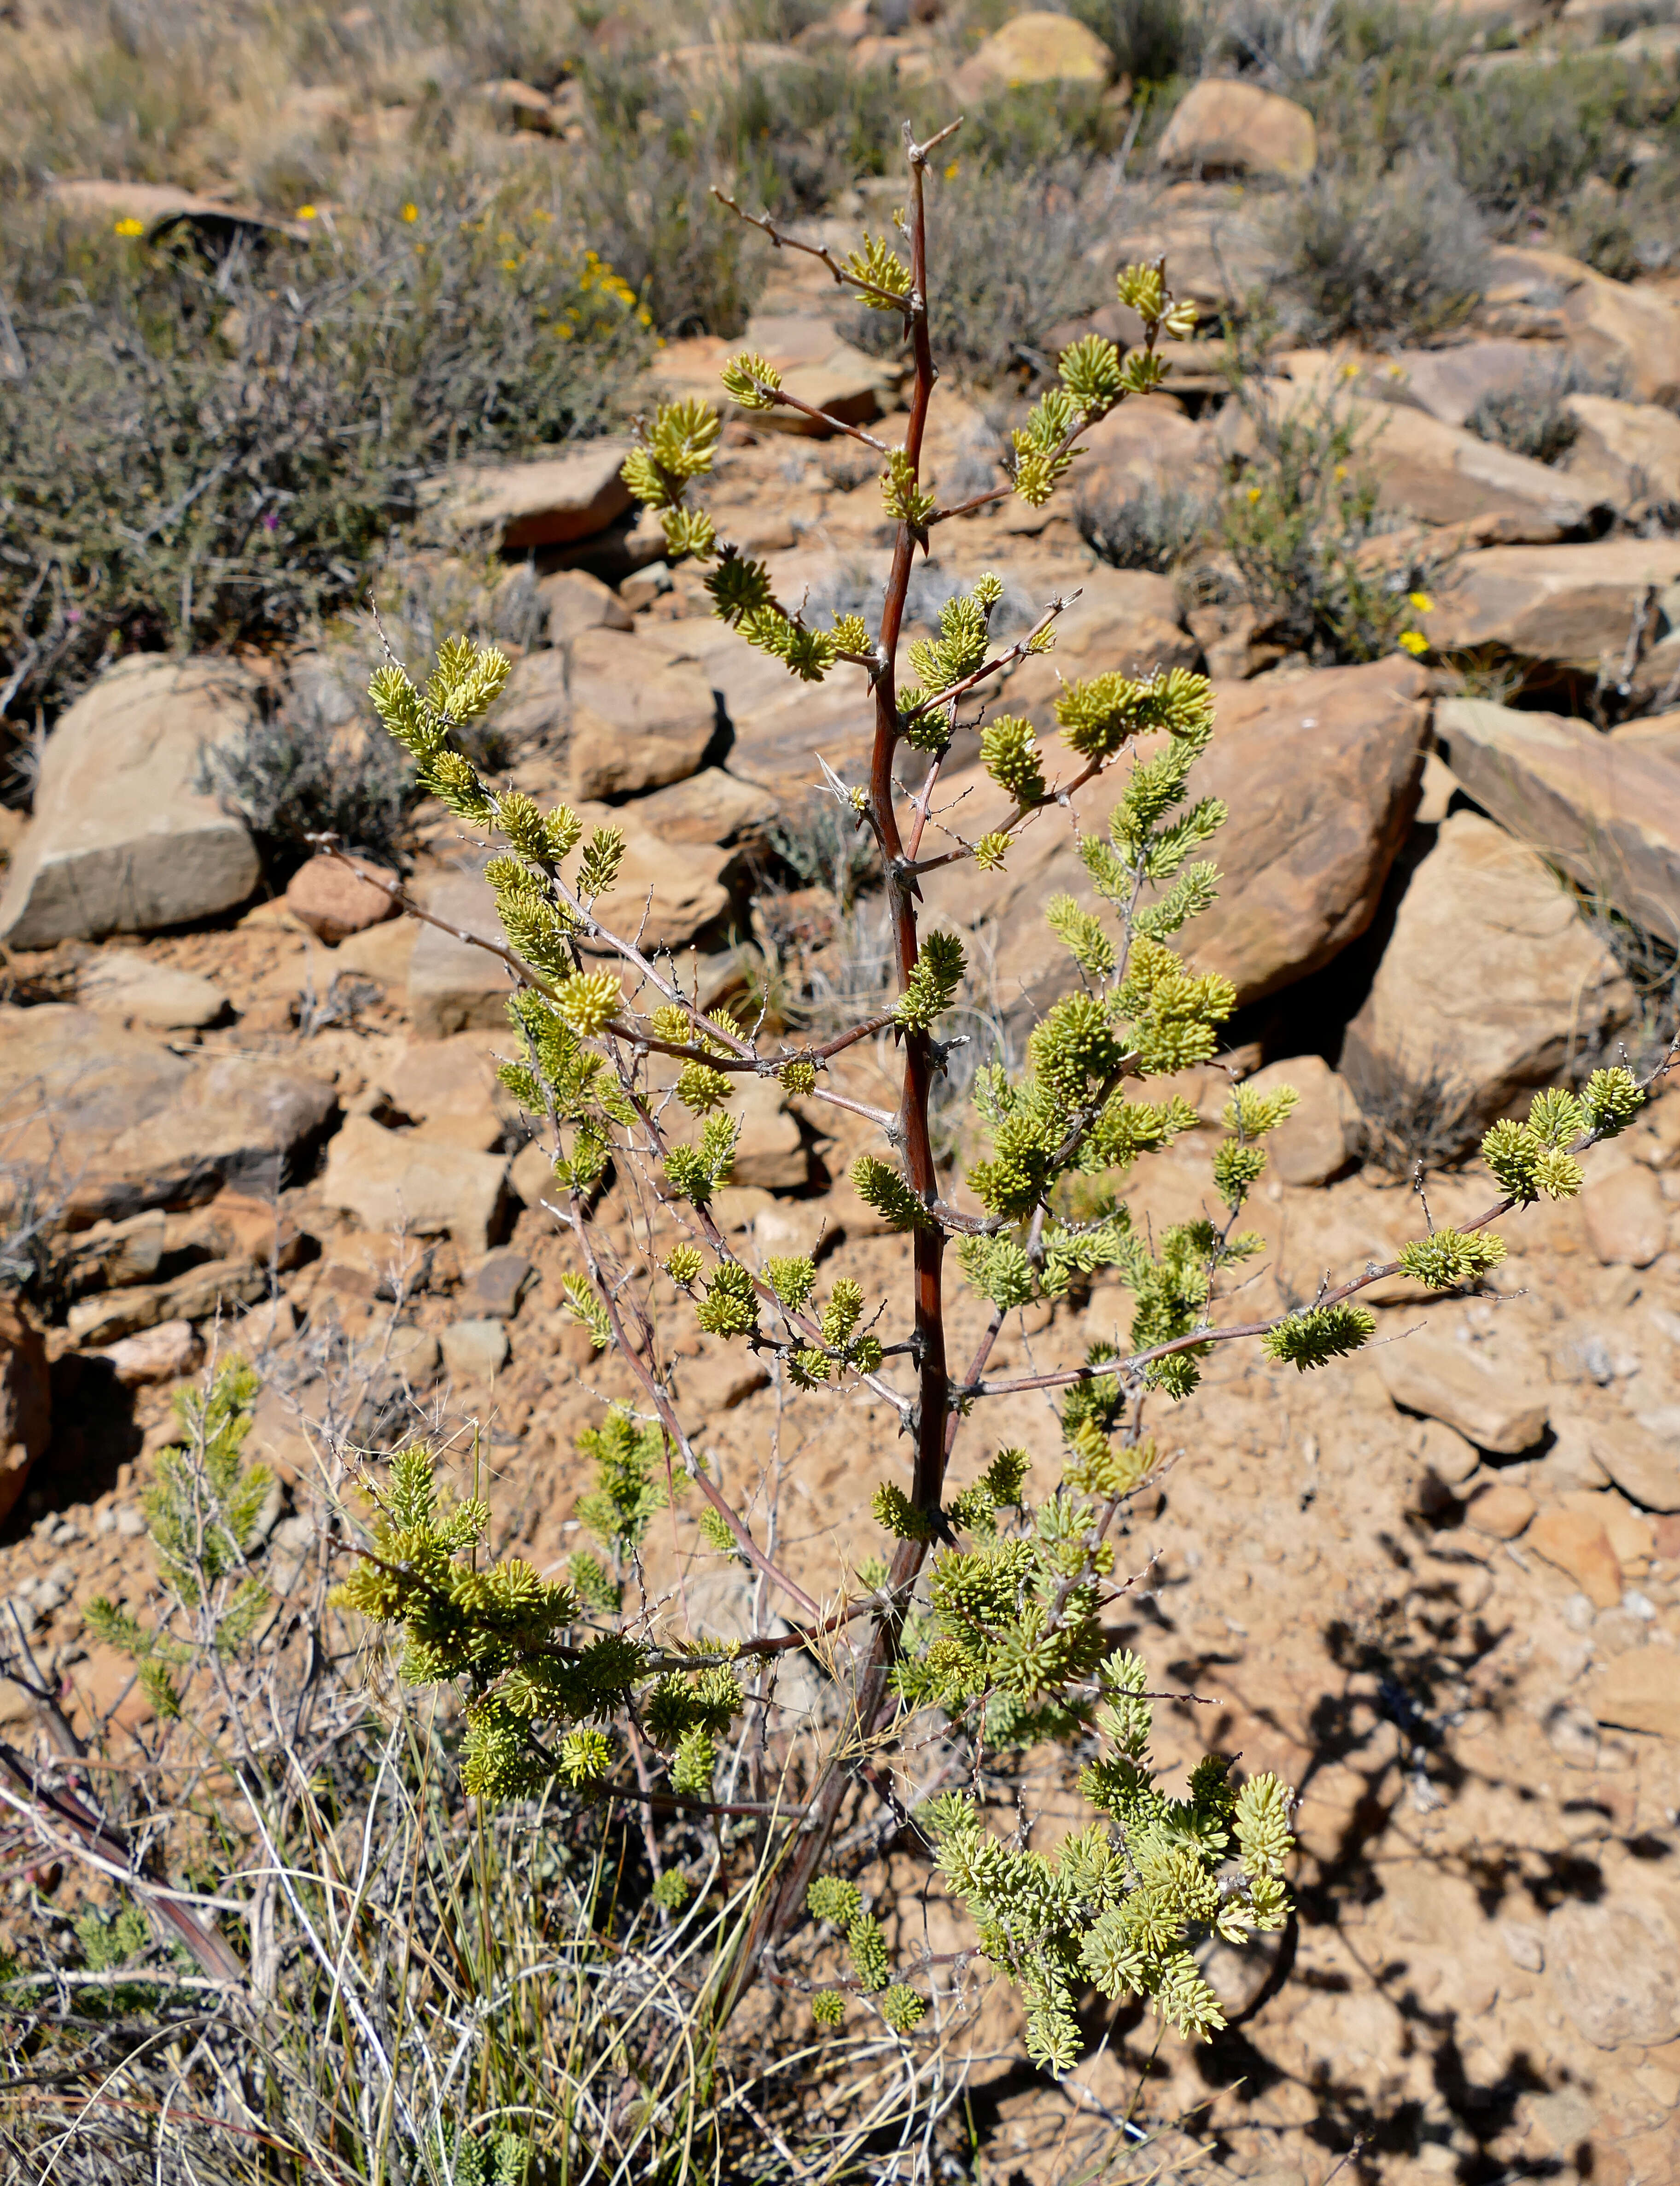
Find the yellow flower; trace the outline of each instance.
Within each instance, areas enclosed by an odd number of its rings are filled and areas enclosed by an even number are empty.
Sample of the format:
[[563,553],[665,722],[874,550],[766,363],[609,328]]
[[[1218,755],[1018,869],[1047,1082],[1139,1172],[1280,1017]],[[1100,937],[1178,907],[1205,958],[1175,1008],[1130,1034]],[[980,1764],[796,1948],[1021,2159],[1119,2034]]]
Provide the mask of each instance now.
[[517,257],[509,257],[501,261],[501,269],[511,272],[517,271],[520,261]]
[[959,159],[953,159],[945,167],[944,171],[944,179],[948,181],[954,180],[958,175],[960,163]]
[[297,208],[297,216],[300,220],[306,221],[312,221],[318,216],[317,209],[313,204],[307,204]]
[[1263,489],[1256,485],[1247,489],[1247,497],[1251,505],[1257,504],[1263,497]]
[[1351,380],[1358,376],[1360,367],[1357,362],[1351,361],[1344,363],[1341,369],[1341,377],[1345,380]]
[[126,216],[115,221],[114,231],[117,235],[126,238],[138,237],[144,233],[144,223],[137,218]]
[[1420,657],[1429,650],[1429,641],[1424,634],[1415,630],[1408,630],[1400,633],[1397,642],[1401,647],[1414,657]]
[[411,224],[417,221],[419,215],[417,205],[412,201],[404,203],[400,210],[400,216],[404,221]]
[[1335,467],[1334,474],[1335,480],[1338,483],[1345,482],[1347,475],[1347,465],[1339,464]]
[[1434,603],[1428,594],[1420,590],[1408,594],[1408,603],[1419,614],[1426,614],[1433,611]]

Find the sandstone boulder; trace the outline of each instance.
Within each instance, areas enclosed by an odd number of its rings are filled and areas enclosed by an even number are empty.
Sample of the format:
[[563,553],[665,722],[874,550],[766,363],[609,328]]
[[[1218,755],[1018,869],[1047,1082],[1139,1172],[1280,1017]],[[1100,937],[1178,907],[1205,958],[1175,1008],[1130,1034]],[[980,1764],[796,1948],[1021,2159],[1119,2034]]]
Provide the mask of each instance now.
[[1609,495],[1595,491],[1596,479],[1560,471],[1404,405],[1355,404],[1352,413],[1365,432],[1362,451],[1377,481],[1379,506],[1435,524],[1461,524],[1475,543],[1549,542],[1584,527]]
[[52,1420],[50,1379],[44,1337],[14,1299],[0,1299],[0,1522],[7,1516],[24,1489],[31,1465],[44,1454],[50,1439]]
[[1680,1654],[1667,1646],[1649,1645],[1631,1650],[1612,1659],[1599,1679],[1593,1696],[1593,1714],[1601,1724],[1680,1741]]
[[634,444],[619,439],[584,443],[562,455],[506,463],[456,466],[423,488],[422,498],[454,533],[484,535],[503,552],[570,544],[600,534],[630,508],[631,497],[619,472]]
[[1458,781],[1503,827],[1571,873],[1588,891],[1671,944],[1680,938],[1680,770],[1635,740],[1603,737],[1579,720],[1539,712],[1520,711],[1473,699],[1448,699],[1436,709],[1436,748]]
[[1246,82],[1204,79],[1195,85],[1177,107],[1156,148],[1156,163],[1161,168],[1257,174],[1301,181],[1311,175],[1317,163],[1317,134],[1312,116],[1305,109],[1279,94]]
[[332,1086],[269,1062],[231,1055],[193,1062],[93,1012],[57,1004],[27,1010],[0,1008],[0,1119],[7,1120],[9,1156],[17,1161],[52,1166],[70,1188],[70,1217],[77,1225],[126,1219],[148,1207],[197,1205],[227,1184],[262,1195],[291,1180],[311,1154],[335,1111]]
[[1666,1513],[1680,1511],[1680,1451],[1672,1435],[1656,1432],[1660,1421],[1649,1415],[1638,1421],[1621,1420],[1593,1427],[1588,1438],[1592,1456],[1631,1501],[1650,1511]]
[[[400,905],[372,879],[365,878],[337,859],[323,854],[309,859],[293,876],[284,894],[287,908],[328,945],[332,946],[400,916]],[[395,884],[398,875],[362,854],[354,853],[357,865]]]
[[84,968],[78,980],[78,998],[83,1006],[97,1013],[160,1029],[199,1029],[215,1023],[227,1010],[227,997],[208,978],[153,961],[135,951],[120,950],[104,951]]
[[520,743],[567,750],[567,786],[574,800],[633,795],[684,779],[697,771],[717,728],[716,705],[706,670],[655,634],[641,635],[598,625],[579,631],[563,648],[532,653],[517,664],[493,718],[496,729]]
[[1576,545],[1494,546],[1462,558],[1436,590],[1435,609],[1425,625],[1432,645],[1447,654],[1473,650],[1502,655],[1529,668],[1595,675],[1604,664],[1620,667],[1648,614],[1650,591],[1663,590],[1680,578],[1680,540],[1661,538],[1616,537]]
[[516,1106],[497,1080],[496,1055],[515,1058],[521,1051],[521,1041],[505,1019],[501,1033],[465,1032],[440,1040],[412,1042],[397,1060],[385,1087],[396,1107],[419,1125],[418,1135],[486,1153],[497,1148],[517,1115]]
[[1592,1049],[1628,1017],[1632,995],[1607,948],[1588,930],[1541,857],[1476,814],[1450,816],[1408,880],[1367,999],[1347,1029],[1340,1066],[1368,1113],[1398,1100],[1430,1099],[1471,1129],[1493,1118],[1530,1088],[1551,1081],[1582,1048]]
[[1029,11],[1011,19],[989,36],[957,73],[955,87],[960,98],[972,101],[1016,86],[1044,83],[1106,84],[1113,75],[1113,58],[1106,44],[1082,23],[1071,16]]
[[[1324,670],[1284,681],[1218,685],[1217,735],[1190,776],[1190,797],[1224,797],[1233,815],[1211,848],[1222,875],[1220,900],[1184,929],[1179,944],[1197,964],[1232,978],[1241,1003],[1264,998],[1322,967],[1369,927],[1414,808],[1427,724],[1425,675],[1399,656],[1364,667]],[[1066,961],[1041,924],[1042,905],[1058,890],[1091,900],[1088,877],[1065,823],[1044,815],[1025,831],[1003,874],[980,874],[970,861],[942,870],[922,882],[929,913],[971,927],[994,922],[999,984],[1011,1000],[1024,988],[1040,1005],[1067,984]],[[977,833],[1000,807],[998,794],[977,771],[946,777],[948,793],[972,790],[965,807]],[[1082,798],[1084,827],[1099,832],[1112,798],[1098,790]],[[1099,656],[1064,672],[1085,674],[1110,663]],[[1058,760],[1056,745],[1046,743],[1052,773]]]
[[112,1369],[120,1385],[134,1388],[180,1378],[193,1371],[202,1358],[202,1344],[192,1322],[183,1318],[163,1321],[143,1331],[120,1339],[98,1354]]
[[39,949],[66,939],[154,931],[223,911],[249,896],[260,874],[257,853],[244,824],[196,786],[204,750],[241,736],[254,716],[251,680],[230,664],[140,655],[116,664],[64,714],[44,748],[31,821],[12,859],[0,905],[0,940],[14,949]]
[[1489,1356],[1483,1348],[1428,1328],[1382,1348],[1375,1355],[1379,1370],[1392,1400],[1402,1408],[1443,1422],[1483,1450],[1513,1455],[1532,1448],[1543,1435],[1548,1423],[1548,1400],[1527,1367]]
[[1301,1097],[1291,1117],[1264,1140],[1268,1156],[1268,1172],[1291,1186],[1316,1186],[1342,1171],[1358,1148],[1360,1118],[1358,1105],[1345,1081],[1318,1055],[1303,1055],[1267,1066],[1243,1082],[1263,1093],[1280,1084],[1291,1086]]
[[1669,1223],[1668,1208],[1655,1175],[1645,1167],[1635,1163],[1602,1177],[1591,1177],[1581,1199],[1588,1245],[1602,1264],[1644,1268],[1658,1258],[1667,1245]]
[[462,1251],[482,1253],[496,1240],[503,1214],[507,1165],[501,1157],[387,1129],[367,1117],[351,1117],[332,1142],[320,1187],[322,1204],[350,1214],[366,1230],[403,1231],[416,1237],[448,1233]]
[[772,793],[714,765],[639,799],[635,810],[638,823],[663,842],[708,844],[734,848],[765,844],[768,827],[781,810],[779,801]]
[[773,1079],[742,1076],[739,1091],[728,1105],[741,1127],[731,1180],[736,1185],[755,1185],[771,1191],[800,1191],[810,1178],[809,1157],[797,1118],[789,1112],[782,1087]]
[[72,1342],[82,1347],[103,1347],[170,1321],[195,1322],[232,1313],[238,1306],[253,1303],[268,1289],[268,1273],[244,1258],[203,1263],[163,1283],[103,1292],[72,1305],[66,1321]]
[[506,1327],[499,1318],[459,1320],[444,1329],[439,1339],[445,1370],[455,1382],[474,1387],[491,1382],[508,1359],[510,1346]]

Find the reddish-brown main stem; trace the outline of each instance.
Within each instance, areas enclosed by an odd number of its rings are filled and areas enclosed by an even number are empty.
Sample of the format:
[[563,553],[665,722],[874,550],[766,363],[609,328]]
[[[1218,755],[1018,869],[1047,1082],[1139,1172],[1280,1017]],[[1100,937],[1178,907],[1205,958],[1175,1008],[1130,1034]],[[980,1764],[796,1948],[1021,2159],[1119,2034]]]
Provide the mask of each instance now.
[[[899,730],[894,668],[917,540],[908,524],[900,522],[885,593],[879,644],[885,662],[876,683],[876,719],[868,793],[871,816],[882,853],[900,989],[907,984],[918,956],[917,883],[908,865],[893,805],[893,767]],[[943,1293],[944,1231],[932,1218],[914,1233],[914,1358],[918,1376],[911,1501],[921,1511],[937,1511],[943,1488],[948,1445],[949,1387]],[[764,1952],[801,1913],[809,1884],[820,1869],[854,1771],[837,1748],[806,1808],[806,1827],[747,1938],[722,2004],[725,2017],[753,1976]],[[905,1602],[927,1553],[927,1543],[906,1539],[897,1543],[888,1586],[895,1608],[877,1623],[868,1652],[858,1664],[851,1733],[858,1760],[889,1701],[888,1680]],[[935,378],[927,316],[927,261],[922,154],[905,130],[910,177],[911,305],[910,324],[915,374],[904,450],[916,477]],[[907,1180],[920,1200],[931,1208],[938,1196],[928,1114],[935,1061],[928,1034],[905,1032],[903,1089],[897,1121]]]

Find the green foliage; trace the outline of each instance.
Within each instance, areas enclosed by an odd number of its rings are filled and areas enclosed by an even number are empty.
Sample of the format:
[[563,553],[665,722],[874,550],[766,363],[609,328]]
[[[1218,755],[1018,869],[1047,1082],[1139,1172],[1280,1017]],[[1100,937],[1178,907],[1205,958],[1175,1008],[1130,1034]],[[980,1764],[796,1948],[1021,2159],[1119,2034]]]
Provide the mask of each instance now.
[[615,1571],[621,1571],[641,1547],[652,1518],[669,1505],[669,1494],[663,1477],[664,1449],[663,1432],[656,1423],[639,1424],[627,1410],[615,1408],[600,1427],[583,1428],[576,1438],[579,1454],[596,1466],[595,1486],[578,1499],[574,1515],[611,1557]]
[[1476,1279],[1505,1259],[1504,1241],[1493,1233],[1484,1231],[1463,1233],[1448,1229],[1434,1231],[1428,1237],[1407,1242],[1397,1255],[1400,1270],[1433,1288],[1448,1289]]
[[[1065,1839],[1054,1860],[993,1837],[966,1794],[945,1794],[921,1811],[937,1843],[940,1871],[973,1916],[982,1950],[1020,1987],[1027,2007],[1028,2054],[1056,2073],[1070,2070],[1082,2050],[1075,2013],[1080,1991],[1090,1982],[1117,2002],[1138,1995],[1189,2035],[1204,2034],[1224,2024],[1217,1999],[1197,1969],[1190,1945],[1207,1933],[1236,1942],[1251,1929],[1281,1926],[1289,1906],[1280,1878],[1291,1841],[1287,1825],[1289,1795],[1274,1777],[1260,1777],[1235,1793],[1222,1762],[1211,1756],[1194,1770],[1187,1799],[1172,1800],[1155,1788],[1148,1746],[1152,1723],[1145,1667],[1137,1656],[1121,1652],[1095,1666],[1100,1702],[1095,1720],[1111,1750],[1084,1772],[1084,1795],[1107,1818]],[[1235,1841],[1240,1878],[1230,1878],[1227,1861]]]
[[1260,449],[1228,493],[1224,519],[1224,542],[1263,628],[1285,644],[1322,659],[1358,663],[1390,652],[1408,615],[1407,596],[1428,574],[1414,565],[1383,571],[1360,555],[1380,529],[1376,487],[1358,423],[1333,394],[1276,407],[1247,398],[1240,383],[1236,390],[1257,426]]
[[1291,196],[1281,225],[1287,280],[1296,298],[1302,331],[1308,339],[1324,343],[1352,337],[1375,346],[1384,340],[1425,343],[1463,322],[1481,299],[1489,242],[1476,206],[1452,172],[1436,160],[1409,157],[1387,176],[1375,176],[1367,168],[1316,177]]
[[1289,1316],[1268,1331],[1261,1341],[1267,1356],[1280,1363],[1294,1365],[1302,1372],[1311,1370],[1361,1348],[1375,1331],[1375,1317],[1367,1309],[1342,1304],[1311,1309]]
[[837,2027],[844,2018],[845,2001],[841,1993],[830,1989],[819,1991],[813,1998],[811,2006],[812,2019],[819,2027],[827,2029]]
[[861,1155],[854,1161],[849,1176],[860,1197],[898,1230],[910,1230],[921,1225],[929,1219],[927,1209],[900,1174],[875,1156]]
[[925,2002],[916,1992],[901,1984],[894,1984],[888,1988],[878,1998],[878,2007],[888,2026],[902,2036],[909,2034],[921,2021],[926,2014]]
[[863,1914],[861,1894],[856,1884],[837,1877],[826,1875],[815,1878],[807,1888],[807,1907],[814,1918],[847,1929]]
[[967,969],[962,944],[953,935],[936,930],[924,936],[910,977],[893,1011],[894,1021],[906,1030],[924,1033],[930,1031],[938,1017],[949,1008]]

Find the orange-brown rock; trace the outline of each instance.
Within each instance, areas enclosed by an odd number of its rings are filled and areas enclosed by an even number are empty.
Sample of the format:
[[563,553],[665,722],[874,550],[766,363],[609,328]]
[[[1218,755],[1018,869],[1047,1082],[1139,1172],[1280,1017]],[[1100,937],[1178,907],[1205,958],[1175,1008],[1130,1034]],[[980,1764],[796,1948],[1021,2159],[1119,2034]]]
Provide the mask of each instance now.
[[15,1301],[0,1299],[0,1521],[4,1518],[22,1493],[31,1466],[47,1449],[51,1431],[51,1395],[44,1338]]
[[[329,946],[399,915],[400,905],[384,888],[335,858],[323,853],[307,860],[293,876],[286,889],[287,907]],[[361,854],[355,854],[357,866],[394,885],[398,876]]]
[[1527,1531],[1526,1546],[1572,1578],[1596,1608],[1610,1608],[1620,1602],[1623,1589],[1622,1571],[1602,1520],[1591,1512],[1555,1505],[1543,1510]]

